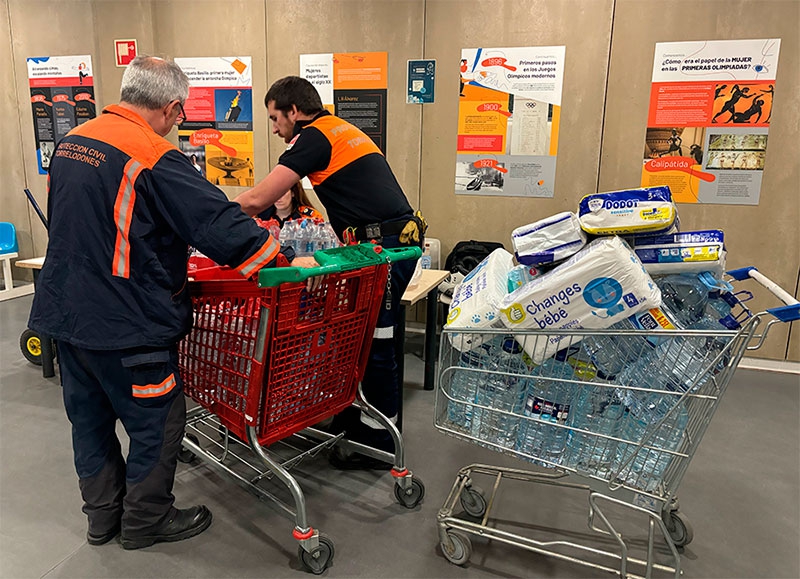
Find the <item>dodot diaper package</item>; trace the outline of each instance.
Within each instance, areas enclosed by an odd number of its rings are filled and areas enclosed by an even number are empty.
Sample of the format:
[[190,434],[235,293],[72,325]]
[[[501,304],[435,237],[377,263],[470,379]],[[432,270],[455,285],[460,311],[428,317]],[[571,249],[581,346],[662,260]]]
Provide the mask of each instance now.
[[669,186],[652,187],[586,195],[581,200],[579,206],[579,219],[581,227],[588,233],[596,235],[622,235],[665,232],[671,228],[677,216],[677,209],[672,200]]
[[535,364],[540,364],[559,350],[580,340],[579,336],[566,337],[557,333],[557,329],[602,329],[632,315],[661,305],[661,293],[636,256],[624,241],[617,237],[606,237],[594,241],[555,269],[532,280],[504,298],[500,304],[500,318],[505,326],[512,329],[554,330],[550,335],[530,336],[516,337]]
[[[451,328],[475,328],[502,327],[499,318],[499,307],[502,300],[507,295],[508,274],[514,266],[512,254],[498,247],[489,255],[454,288],[446,325]],[[482,341],[478,334],[448,334],[454,347],[461,351],[470,350],[479,346]]]
[[512,243],[515,250],[518,262],[525,265],[538,265],[551,263],[562,260],[576,253],[586,244],[587,238],[576,215],[571,212],[562,212],[546,219],[515,229],[512,233]]
[[688,273],[698,273],[704,271],[710,271],[721,276],[725,268],[724,233],[720,230],[704,230],[634,238],[631,241],[634,251],[650,274]]

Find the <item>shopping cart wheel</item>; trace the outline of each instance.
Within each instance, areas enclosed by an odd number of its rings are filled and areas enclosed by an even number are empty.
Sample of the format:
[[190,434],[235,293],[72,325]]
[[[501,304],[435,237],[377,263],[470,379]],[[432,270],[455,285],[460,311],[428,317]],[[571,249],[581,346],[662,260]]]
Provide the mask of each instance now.
[[485,514],[487,505],[484,492],[481,488],[474,486],[465,486],[460,495],[460,502],[463,509],[468,515],[479,518]]
[[[184,463],[188,464],[195,460],[196,454],[192,451],[186,448],[182,447],[177,456],[178,461]],[[199,444],[198,438],[193,434],[187,434],[186,437],[190,439],[194,444]]]
[[682,547],[689,544],[693,539],[693,529],[686,516],[679,511],[670,511],[668,516],[663,520],[672,540],[676,547]]
[[298,548],[298,556],[304,569],[309,571],[317,575],[322,574],[332,563],[334,555],[334,545],[331,539],[321,533],[318,537],[319,541],[319,545],[311,551],[306,551],[301,544]]
[[413,508],[421,502],[425,493],[425,488],[423,482],[418,478],[412,475],[411,484],[407,489],[404,489],[396,482],[394,489],[395,497],[400,504],[409,509]]
[[42,346],[40,337],[38,333],[27,328],[20,336],[20,348],[23,355],[28,361],[36,365],[41,366],[42,364]]
[[465,565],[469,560],[472,553],[472,546],[471,541],[466,534],[455,530],[447,530],[446,533],[447,540],[440,543],[441,550],[446,559],[453,564],[458,565]]

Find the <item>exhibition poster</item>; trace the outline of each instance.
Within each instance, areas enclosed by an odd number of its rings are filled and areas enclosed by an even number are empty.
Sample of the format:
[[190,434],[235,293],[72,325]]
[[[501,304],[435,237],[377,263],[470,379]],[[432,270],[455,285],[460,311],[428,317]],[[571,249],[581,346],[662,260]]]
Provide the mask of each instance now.
[[677,42],[656,43],[641,184],[645,186],[669,185],[676,202],[757,205],[759,201],[777,73],[780,39]]
[[33,119],[38,169],[40,174],[46,174],[56,146],[63,137],[75,127],[95,117],[96,113],[91,55],[81,55],[79,56],[35,57],[26,58]]
[[179,145],[181,150],[190,160],[195,168],[215,185],[252,187],[254,182],[253,110],[252,93],[252,59],[248,56],[174,58],[190,81],[189,97],[184,105],[186,119],[179,127]]
[[388,83],[388,52],[364,52],[362,53],[329,53],[300,55],[300,76],[308,80],[317,88],[325,108],[335,115],[351,123],[360,129],[372,139],[385,155],[386,151],[386,103]]
[[407,104],[425,104],[434,102],[435,72],[435,60],[409,60],[407,74]]
[[553,197],[565,54],[565,46],[489,48],[463,49],[461,54],[455,194],[534,197]]

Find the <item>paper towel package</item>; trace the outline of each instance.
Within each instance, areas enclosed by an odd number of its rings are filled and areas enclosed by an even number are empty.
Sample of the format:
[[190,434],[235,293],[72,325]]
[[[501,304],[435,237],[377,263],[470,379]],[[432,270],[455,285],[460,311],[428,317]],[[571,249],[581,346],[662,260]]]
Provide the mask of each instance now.
[[[502,327],[499,317],[499,307],[502,300],[507,294],[508,274],[514,266],[512,254],[501,248],[497,248],[489,255],[454,288],[447,320],[447,328],[479,328]],[[461,351],[471,350],[483,343],[478,334],[448,334],[454,347]]]
[[667,186],[645,188],[592,194],[582,197],[579,206],[579,219],[581,227],[588,233],[596,235],[624,235],[644,233],[651,234],[669,231],[677,217],[677,209],[671,198],[671,192]]
[[720,229],[684,232],[671,235],[661,235],[642,237],[631,239],[634,251],[642,262],[645,268],[651,275],[677,273],[698,273],[707,270],[721,277],[725,268],[724,234]]
[[525,265],[538,265],[550,263],[562,260],[576,253],[586,244],[587,238],[576,215],[571,212],[562,212],[548,218],[515,229],[512,233],[512,241],[518,262]]
[[557,334],[559,329],[604,329],[624,318],[661,305],[661,293],[636,256],[624,241],[615,236],[597,239],[555,269],[529,282],[503,299],[500,306],[502,324],[511,329],[534,329],[543,331],[542,335],[516,335],[517,339],[534,362],[540,364],[559,350],[580,341],[580,336],[566,336]]

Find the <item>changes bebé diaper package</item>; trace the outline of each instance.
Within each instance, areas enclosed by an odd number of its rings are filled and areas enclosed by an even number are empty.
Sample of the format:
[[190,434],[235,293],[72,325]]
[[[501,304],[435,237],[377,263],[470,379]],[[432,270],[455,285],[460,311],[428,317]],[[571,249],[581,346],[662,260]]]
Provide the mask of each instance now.
[[[514,266],[512,254],[499,247],[491,253],[454,288],[446,325],[451,328],[477,328],[502,327],[499,318],[499,307],[502,300],[507,294],[508,274]],[[479,334],[448,334],[454,347],[462,352],[479,347],[483,340]]]
[[724,233],[720,230],[702,230],[642,237],[631,239],[634,251],[650,274],[695,273],[710,271],[721,277],[725,267]]
[[587,237],[583,230],[577,216],[571,212],[563,212],[547,218],[515,229],[512,233],[512,243],[519,263],[525,265],[540,265],[560,261],[569,257],[581,249],[587,243]]
[[593,235],[623,235],[665,232],[671,228],[677,216],[677,209],[672,200],[670,189],[666,186],[660,186],[585,195],[580,201],[578,217],[583,230]]
[[661,305],[661,292],[645,270],[641,262],[625,242],[617,236],[597,239],[555,269],[532,280],[503,299],[500,304],[500,318],[505,326],[512,329],[554,330],[550,335],[516,335],[517,339],[534,362],[540,364],[559,350],[580,341],[581,336],[564,336],[557,333],[558,329],[604,329],[629,316]]

